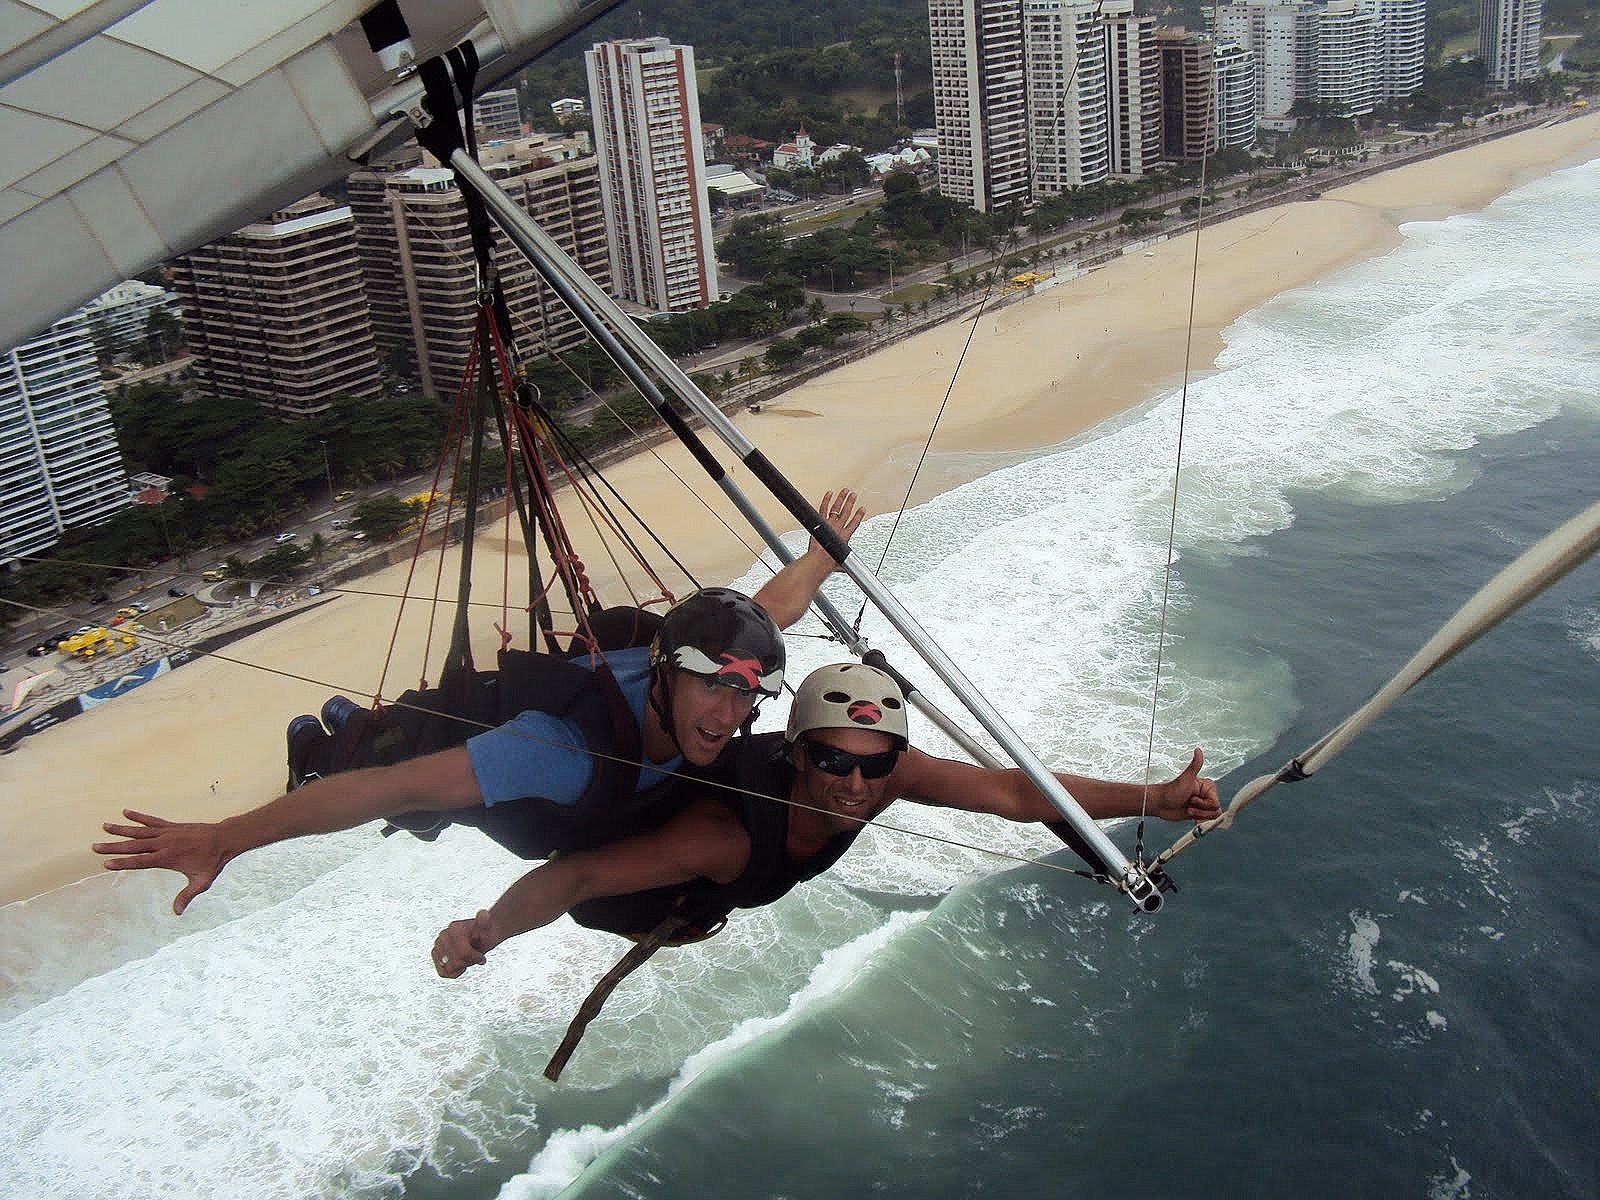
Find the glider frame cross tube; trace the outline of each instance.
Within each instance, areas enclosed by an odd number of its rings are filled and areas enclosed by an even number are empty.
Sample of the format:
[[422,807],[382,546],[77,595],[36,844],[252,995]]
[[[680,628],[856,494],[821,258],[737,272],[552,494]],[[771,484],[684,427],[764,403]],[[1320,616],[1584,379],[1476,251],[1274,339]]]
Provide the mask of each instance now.
[[[1131,862],[1074,800],[1070,794],[878,579],[851,559],[850,545],[838,536],[803,496],[637,325],[495,183],[468,154],[458,148],[449,160],[458,175],[481,193],[495,221],[587,326],[593,327],[584,310],[601,315],[617,336],[600,340],[610,348],[618,340],[669,384],[840,566],[1077,833],[1098,861],[1098,873],[1127,895],[1142,910],[1152,914],[1162,906],[1161,890],[1144,864]],[[652,388],[644,394],[676,431],[682,423]],[[751,522],[771,544],[770,529]],[[720,480],[720,466],[711,473]]]

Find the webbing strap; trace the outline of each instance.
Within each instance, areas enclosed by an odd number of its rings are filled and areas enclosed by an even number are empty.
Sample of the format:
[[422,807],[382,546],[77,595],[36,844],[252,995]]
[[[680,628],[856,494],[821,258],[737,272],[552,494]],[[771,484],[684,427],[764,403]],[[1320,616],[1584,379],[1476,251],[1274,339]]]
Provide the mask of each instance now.
[[599,1014],[606,1000],[619,983],[640,966],[690,922],[685,916],[674,914],[660,921],[651,932],[633,946],[601,979],[583,1002],[569,1026],[565,1036],[543,1072],[547,1079],[556,1082],[591,1021]]

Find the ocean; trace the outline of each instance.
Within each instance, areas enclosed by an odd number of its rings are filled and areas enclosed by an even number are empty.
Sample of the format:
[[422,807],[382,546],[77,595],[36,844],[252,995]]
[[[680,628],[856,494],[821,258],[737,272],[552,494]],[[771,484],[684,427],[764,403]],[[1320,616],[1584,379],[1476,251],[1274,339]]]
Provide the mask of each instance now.
[[[832,872],[699,947],[664,952],[617,990],[556,1087],[539,1074],[578,1002],[620,951],[616,941],[561,923],[509,944],[462,982],[438,981],[426,958],[435,931],[497,895],[521,867],[474,833],[452,830],[434,846],[364,830],[277,846],[240,860],[181,921],[170,917],[171,877],[108,875],[0,909],[0,1194],[18,1197],[585,1197],[1088,1196],[1147,1187],[1201,1197],[1591,1197],[1600,1193],[1599,838],[1600,564],[1590,562],[1424,682],[1313,779],[1279,788],[1172,864],[1179,889],[1153,918],[1065,868],[1075,863],[1045,834],[972,816],[899,806]],[[1217,367],[1190,384],[1162,664],[1156,671],[1178,411],[1173,394],[1052,451],[1007,464],[910,512],[887,548],[882,576],[1049,763],[1114,777],[1167,777],[1200,745],[1226,794],[1305,748],[1376,690],[1477,587],[1545,532],[1600,497],[1600,159],[1529,184],[1477,214],[1407,226],[1395,251],[1269,303],[1231,326]],[[864,630],[917,680],[932,681],[870,613]],[[839,651],[803,635],[792,640],[795,678]],[[875,562],[890,524],[879,516],[856,539]],[[1159,852],[1182,830],[1152,822],[1144,844]]]

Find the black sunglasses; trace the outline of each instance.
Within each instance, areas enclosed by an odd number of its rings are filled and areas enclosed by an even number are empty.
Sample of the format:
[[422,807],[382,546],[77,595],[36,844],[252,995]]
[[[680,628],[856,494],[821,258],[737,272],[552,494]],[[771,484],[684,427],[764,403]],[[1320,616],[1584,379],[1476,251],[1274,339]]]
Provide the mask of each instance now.
[[824,743],[808,739],[803,744],[810,762],[819,769],[834,776],[845,777],[858,767],[864,779],[877,779],[885,777],[894,769],[900,752],[898,747],[874,754],[864,755],[854,754]]

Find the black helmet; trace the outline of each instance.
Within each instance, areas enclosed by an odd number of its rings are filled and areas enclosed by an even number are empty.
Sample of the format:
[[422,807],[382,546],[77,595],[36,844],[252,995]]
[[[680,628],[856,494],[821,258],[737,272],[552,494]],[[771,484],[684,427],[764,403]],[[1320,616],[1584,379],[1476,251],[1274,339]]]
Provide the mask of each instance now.
[[748,596],[725,587],[698,590],[666,613],[650,647],[650,665],[686,671],[739,691],[775,697],[781,692],[785,661],[785,647],[781,632],[765,610]]

